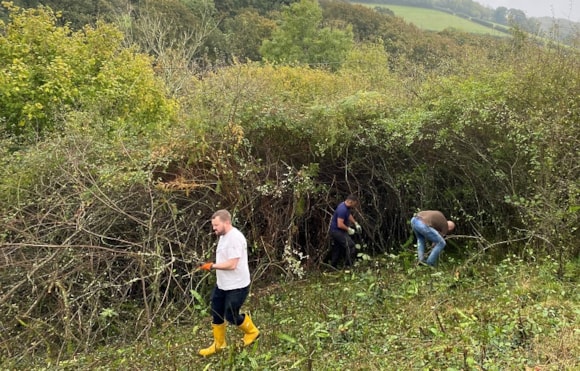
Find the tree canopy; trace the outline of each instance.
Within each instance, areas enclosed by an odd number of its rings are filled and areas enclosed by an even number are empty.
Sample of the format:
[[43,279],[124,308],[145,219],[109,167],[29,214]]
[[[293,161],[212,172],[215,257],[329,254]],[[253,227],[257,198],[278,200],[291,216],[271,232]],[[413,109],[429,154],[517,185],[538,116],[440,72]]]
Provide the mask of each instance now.
[[267,60],[275,62],[284,62],[291,63],[295,62],[321,65],[319,64],[329,65],[332,69],[340,65],[353,45],[353,37],[351,25],[342,30],[332,29],[328,27],[322,27],[322,10],[316,0],[302,0],[283,9],[279,27],[273,31],[272,39],[264,41],[260,50],[263,57]]

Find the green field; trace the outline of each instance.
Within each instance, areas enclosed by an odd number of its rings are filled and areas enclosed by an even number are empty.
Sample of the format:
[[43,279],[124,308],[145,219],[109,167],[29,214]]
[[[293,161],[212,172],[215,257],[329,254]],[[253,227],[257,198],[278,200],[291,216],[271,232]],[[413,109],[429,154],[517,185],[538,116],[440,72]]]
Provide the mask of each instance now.
[[499,31],[470,21],[466,19],[433,9],[429,9],[416,7],[395,5],[375,4],[367,4],[352,2],[354,3],[374,8],[379,7],[387,8],[393,11],[397,17],[401,17],[406,21],[413,24],[423,30],[437,31],[441,31],[448,28],[452,28],[466,32],[480,34],[487,34],[495,36],[506,36],[506,34]]

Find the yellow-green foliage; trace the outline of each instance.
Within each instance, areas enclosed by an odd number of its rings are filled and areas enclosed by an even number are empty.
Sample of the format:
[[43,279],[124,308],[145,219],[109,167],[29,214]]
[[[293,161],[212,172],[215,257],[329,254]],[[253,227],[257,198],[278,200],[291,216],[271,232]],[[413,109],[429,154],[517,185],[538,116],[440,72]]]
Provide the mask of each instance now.
[[166,98],[163,85],[155,78],[149,57],[122,46],[123,34],[112,26],[100,22],[95,28],[87,26],[83,31],[73,32],[66,26],[57,26],[58,15],[47,8],[21,9],[5,2],[10,12],[10,22],[1,25],[0,50],[0,118],[4,125],[3,131],[9,136],[19,136],[30,139],[55,129],[62,129],[67,114],[72,111],[90,111],[102,121],[118,122],[140,132],[146,127],[152,128],[171,119],[176,105]]
[[338,97],[348,93],[347,87],[341,79],[334,74],[325,71],[304,66],[298,66],[294,67],[286,66],[276,67],[269,65],[263,68],[262,76],[267,77],[269,84],[269,95],[274,94],[279,95],[278,99],[299,104],[309,105],[336,99]]
[[[402,95],[388,72],[385,59],[379,60],[372,71],[366,69],[357,56],[367,49],[362,49],[359,53],[355,53],[339,74],[304,66],[282,66],[249,64],[232,66],[198,80],[187,102],[196,107],[196,111],[190,113],[196,117],[193,121],[197,124],[204,121],[213,123],[212,127],[224,125],[231,121],[240,121],[244,127],[258,129],[273,125],[289,125],[293,122],[297,125],[319,125],[321,130],[327,130],[329,122],[325,120],[311,122],[310,118],[312,114],[318,117],[323,112],[329,119],[338,114],[335,108],[355,99],[360,100],[362,91],[376,90],[375,96],[384,94],[383,99],[390,104],[396,101],[395,96]],[[357,107],[365,111],[366,107]]]
[[[384,46],[381,41],[376,43],[362,43],[353,48],[348,55],[339,72],[343,77],[349,81],[356,81],[359,83],[359,89],[380,91],[394,89],[398,85],[394,76],[389,72],[388,65],[388,56],[385,52]],[[365,86],[360,86],[363,83],[369,84]]]

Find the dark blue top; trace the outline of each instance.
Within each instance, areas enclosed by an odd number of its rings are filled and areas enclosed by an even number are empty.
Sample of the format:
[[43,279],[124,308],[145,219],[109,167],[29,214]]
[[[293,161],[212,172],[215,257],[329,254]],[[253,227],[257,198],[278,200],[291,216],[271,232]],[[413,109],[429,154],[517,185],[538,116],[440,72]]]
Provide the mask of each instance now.
[[333,215],[330,226],[330,230],[340,230],[342,229],[338,228],[337,222],[338,217],[339,218],[343,219],[345,224],[348,226],[349,224],[350,209],[346,206],[344,202],[341,202],[337,207]]

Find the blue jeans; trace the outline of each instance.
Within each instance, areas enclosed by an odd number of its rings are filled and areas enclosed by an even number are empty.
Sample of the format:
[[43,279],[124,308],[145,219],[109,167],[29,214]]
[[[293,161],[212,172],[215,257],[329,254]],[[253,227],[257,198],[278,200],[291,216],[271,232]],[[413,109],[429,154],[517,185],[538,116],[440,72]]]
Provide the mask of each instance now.
[[245,317],[244,315],[240,314],[240,310],[249,293],[249,286],[243,288],[231,290],[222,290],[215,286],[212,292],[211,299],[211,307],[213,319],[213,324],[220,324],[224,323],[224,319],[237,326],[241,325]]
[[418,252],[418,259],[420,262],[424,262],[425,244],[426,240],[433,242],[435,245],[426,262],[428,265],[435,266],[437,262],[439,255],[446,245],[446,241],[437,230],[427,225],[418,217],[413,217],[411,220],[411,224],[413,231],[417,238]]

